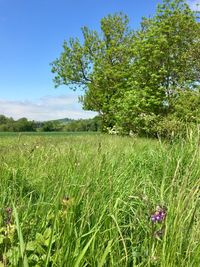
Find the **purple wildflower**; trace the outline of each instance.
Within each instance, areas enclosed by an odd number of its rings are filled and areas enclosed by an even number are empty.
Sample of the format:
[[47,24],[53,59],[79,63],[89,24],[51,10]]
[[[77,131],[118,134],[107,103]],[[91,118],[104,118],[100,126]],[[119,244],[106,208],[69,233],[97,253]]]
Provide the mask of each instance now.
[[156,222],[160,223],[163,222],[166,216],[166,209],[164,208],[162,208],[158,206],[156,212],[155,210],[154,214],[151,215],[151,221],[154,223],[158,223]]

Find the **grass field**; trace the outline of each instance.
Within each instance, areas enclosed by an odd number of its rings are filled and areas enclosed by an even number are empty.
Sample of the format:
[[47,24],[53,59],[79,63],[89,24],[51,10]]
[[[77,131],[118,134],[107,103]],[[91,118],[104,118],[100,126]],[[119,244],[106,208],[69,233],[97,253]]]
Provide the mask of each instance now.
[[133,266],[192,267],[200,267],[200,174],[199,139],[191,136],[188,140],[169,143],[156,140],[100,135],[67,135],[63,134],[55,135],[31,135],[17,134],[13,136],[0,135],[0,186],[1,190],[0,199],[1,210],[0,225],[0,266],[25,267],[29,266],[42,267],[52,266],[63,267],[76,267],[83,266],[100,267],[104,266],[129,267]]

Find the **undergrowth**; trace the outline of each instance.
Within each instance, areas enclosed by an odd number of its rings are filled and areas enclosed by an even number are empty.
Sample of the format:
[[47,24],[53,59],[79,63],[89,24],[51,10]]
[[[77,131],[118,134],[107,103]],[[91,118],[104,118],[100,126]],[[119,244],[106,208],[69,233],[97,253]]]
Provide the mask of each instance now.
[[187,140],[180,140],[169,143],[155,140],[102,135],[52,136],[32,136],[20,135],[18,136],[1,136],[0,141],[0,185],[1,189],[0,200],[1,213],[0,218],[0,266],[23,267],[21,266],[47,267],[51,266],[66,267],[89,266],[93,267],[112,266],[123,267],[140,266],[183,267],[199,266],[200,252],[200,202],[200,175],[199,138],[191,135]]

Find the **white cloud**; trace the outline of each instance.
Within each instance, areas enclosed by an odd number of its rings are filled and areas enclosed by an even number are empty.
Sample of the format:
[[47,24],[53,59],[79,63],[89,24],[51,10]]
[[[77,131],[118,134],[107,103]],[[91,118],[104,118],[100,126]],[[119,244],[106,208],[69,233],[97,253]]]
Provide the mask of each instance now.
[[191,0],[187,1],[191,9],[195,11],[200,11],[200,0]]
[[75,119],[84,118],[82,119],[94,117],[96,114],[95,112],[87,111],[82,110],[81,105],[82,104],[78,104],[78,96],[71,95],[69,96],[63,95],[61,96],[46,96],[39,99],[33,100],[28,100],[20,101],[12,100],[0,99],[0,114],[17,119],[24,117],[28,118],[30,120],[42,121],[49,120],[64,118],[70,118]]

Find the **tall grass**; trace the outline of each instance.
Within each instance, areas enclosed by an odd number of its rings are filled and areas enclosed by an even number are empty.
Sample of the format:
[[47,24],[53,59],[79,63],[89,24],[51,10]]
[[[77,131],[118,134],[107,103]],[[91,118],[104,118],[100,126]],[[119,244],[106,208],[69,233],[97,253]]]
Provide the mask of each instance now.
[[[1,208],[0,253],[0,266],[42,266],[72,267],[87,266],[95,267],[110,266],[158,266],[167,267],[182,266],[186,267],[199,266],[200,252],[200,210],[199,206],[200,196],[200,168],[199,145],[198,137],[191,137],[186,140],[169,143],[153,140],[100,135],[54,136],[32,136],[20,135],[0,138],[0,184],[1,188],[0,201]],[[151,223],[151,215],[158,205],[167,209],[166,219],[160,223]]]

